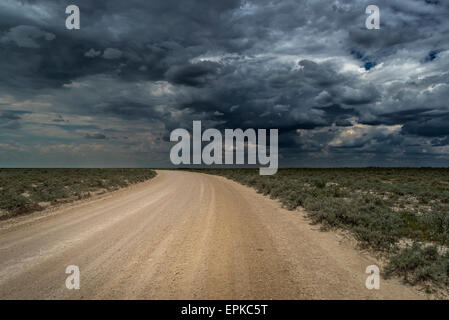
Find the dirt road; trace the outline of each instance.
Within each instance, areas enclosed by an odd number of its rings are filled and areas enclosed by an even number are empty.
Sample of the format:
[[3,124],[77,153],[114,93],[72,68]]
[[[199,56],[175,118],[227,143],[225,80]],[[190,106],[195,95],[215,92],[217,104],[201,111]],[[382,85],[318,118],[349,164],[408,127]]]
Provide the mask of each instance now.
[[[97,199],[69,205],[54,212],[40,213],[0,224],[0,299],[132,299],[349,299],[383,299],[426,298],[412,288],[401,285],[398,281],[381,280],[380,290],[365,289],[366,267],[374,263],[372,259],[340,241],[339,235],[317,231],[317,226],[310,226],[298,211],[283,210],[278,203],[258,194],[253,190],[220,177],[177,171],[160,171],[155,179]],[[68,290],[65,285],[67,265],[78,265],[81,273],[81,290]]]

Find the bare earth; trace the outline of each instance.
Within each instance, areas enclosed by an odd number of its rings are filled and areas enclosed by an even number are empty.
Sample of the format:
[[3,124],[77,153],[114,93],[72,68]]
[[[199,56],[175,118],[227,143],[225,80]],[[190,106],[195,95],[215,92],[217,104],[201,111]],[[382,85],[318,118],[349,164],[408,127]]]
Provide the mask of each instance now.
[[[68,205],[53,212],[40,213],[0,223],[0,299],[426,299],[425,295],[394,280],[381,280],[381,290],[367,290],[365,268],[375,262],[371,257],[356,250],[335,233],[318,231],[305,220],[299,212],[283,210],[277,202],[258,194],[254,190],[220,177],[180,171],[160,171],[155,179],[90,201]],[[67,265],[78,265],[81,272],[81,290],[68,290],[65,286]]]

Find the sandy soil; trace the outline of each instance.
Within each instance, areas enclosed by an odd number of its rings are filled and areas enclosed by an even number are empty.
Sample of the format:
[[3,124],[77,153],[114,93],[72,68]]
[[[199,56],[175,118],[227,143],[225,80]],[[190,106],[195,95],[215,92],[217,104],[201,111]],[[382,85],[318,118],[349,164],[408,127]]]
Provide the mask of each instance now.
[[[366,267],[376,262],[373,258],[356,250],[335,233],[318,231],[316,226],[311,226],[298,211],[286,211],[275,201],[258,194],[253,190],[221,177],[178,171],[160,171],[155,179],[98,199],[64,206],[54,211],[0,223],[0,299],[426,299],[425,295],[410,287],[400,284],[398,280],[381,280],[380,290],[369,290],[365,288]],[[68,290],[65,286],[67,265],[78,265],[81,272],[81,290]]]

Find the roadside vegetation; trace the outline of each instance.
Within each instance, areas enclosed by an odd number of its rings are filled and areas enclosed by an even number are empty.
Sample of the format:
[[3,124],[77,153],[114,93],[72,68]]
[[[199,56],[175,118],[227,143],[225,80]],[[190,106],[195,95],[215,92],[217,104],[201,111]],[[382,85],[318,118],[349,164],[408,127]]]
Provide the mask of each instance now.
[[337,228],[350,231],[364,248],[374,249],[389,261],[384,269],[385,277],[399,276],[412,285],[421,284],[431,291],[437,287],[447,290],[449,283],[449,253],[447,249],[449,242],[449,169],[419,168],[374,168],[352,169],[281,169],[275,176],[260,176],[257,169],[207,169],[200,172],[223,176],[254,188],[260,193],[280,200],[285,207],[292,210],[300,206],[304,207],[312,222],[320,224],[323,230]]
[[14,216],[26,214],[34,211],[38,211],[55,204],[63,202],[68,202],[89,197],[94,193],[100,193],[117,189],[150,179],[156,176],[156,171],[149,169],[0,169],[0,219],[6,219]]

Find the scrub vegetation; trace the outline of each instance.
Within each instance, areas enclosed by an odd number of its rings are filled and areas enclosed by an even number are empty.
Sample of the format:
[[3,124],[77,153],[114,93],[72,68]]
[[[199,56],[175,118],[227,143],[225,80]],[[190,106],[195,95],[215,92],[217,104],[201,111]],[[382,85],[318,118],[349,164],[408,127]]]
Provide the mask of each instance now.
[[447,250],[449,243],[449,169],[425,168],[345,168],[343,169],[282,169],[274,176],[260,176],[257,169],[214,169],[200,170],[206,173],[220,175],[255,188],[260,193],[280,200],[285,207],[292,210],[300,206],[304,207],[312,222],[320,224],[323,230],[335,228],[349,230],[364,248],[373,249],[389,260],[384,269],[384,276],[401,276],[405,282],[412,284],[423,284],[428,288],[443,287],[447,289],[449,282],[449,254]]
[[150,179],[156,176],[156,171],[149,169],[0,169],[0,219],[6,219],[14,216],[26,214],[34,211],[38,211],[55,204],[63,202],[68,202],[89,197],[94,193],[100,193],[117,189]]

